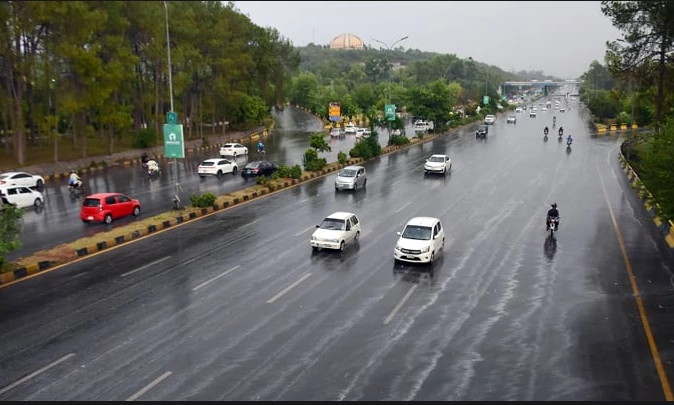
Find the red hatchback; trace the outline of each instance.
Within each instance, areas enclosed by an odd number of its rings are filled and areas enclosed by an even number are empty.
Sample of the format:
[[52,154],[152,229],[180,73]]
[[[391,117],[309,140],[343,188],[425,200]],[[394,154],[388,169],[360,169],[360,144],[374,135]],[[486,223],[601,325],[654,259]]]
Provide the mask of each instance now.
[[99,193],[88,196],[83,202],[80,213],[80,217],[83,222],[90,222],[94,221],[109,224],[114,220],[132,215],[137,216],[140,214],[140,204],[138,200],[129,197],[123,194],[117,193]]

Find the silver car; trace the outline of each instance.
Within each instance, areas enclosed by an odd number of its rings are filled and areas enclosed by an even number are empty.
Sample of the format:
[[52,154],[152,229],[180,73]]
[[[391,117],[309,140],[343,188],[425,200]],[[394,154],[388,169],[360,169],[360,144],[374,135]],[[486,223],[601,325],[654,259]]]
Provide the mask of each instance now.
[[356,190],[359,188],[366,186],[367,181],[365,168],[361,166],[347,166],[342,169],[337,175],[335,182],[335,190],[341,190],[345,189]]

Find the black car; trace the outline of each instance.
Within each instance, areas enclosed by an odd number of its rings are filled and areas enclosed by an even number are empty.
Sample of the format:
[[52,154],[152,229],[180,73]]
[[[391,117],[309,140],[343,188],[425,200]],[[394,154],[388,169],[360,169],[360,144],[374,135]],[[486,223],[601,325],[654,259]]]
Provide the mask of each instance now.
[[476,137],[480,137],[485,138],[488,133],[488,129],[487,125],[479,125],[476,130]]
[[245,165],[243,169],[241,169],[241,175],[244,177],[269,176],[278,170],[277,165],[271,162],[265,161],[253,161]]

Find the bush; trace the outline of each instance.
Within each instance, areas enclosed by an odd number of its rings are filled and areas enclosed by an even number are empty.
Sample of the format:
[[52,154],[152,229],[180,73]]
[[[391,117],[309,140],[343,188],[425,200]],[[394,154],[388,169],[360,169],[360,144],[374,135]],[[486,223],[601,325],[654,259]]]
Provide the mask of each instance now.
[[281,164],[279,167],[277,172],[280,178],[284,178],[301,179],[302,169],[300,165],[295,165],[291,167]]
[[382,152],[381,144],[379,145],[377,133],[373,132],[372,134],[358,141],[355,146],[351,149],[349,153],[352,158],[356,158],[359,157],[365,160],[368,160],[374,157],[379,156]]
[[299,164],[295,164],[290,170],[290,177],[294,179],[300,179],[302,175],[302,169],[300,165]]
[[193,194],[190,198],[191,202],[194,207],[203,208],[213,206],[217,198],[215,194],[209,193],[202,194]]
[[[420,140],[422,140],[424,137],[424,133],[420,132],[418,133],[417,133],[416,137]],[[406,142],[409,143],[409,142],[410,141]]]
[[263,185],[267,184],[268,180],[267,177],[263,176],[259,176],[257,177],[256,178],[256,184],[261,185]]
[[270,177],[271,180],[277,180],[281,177],[278,171],[277,171],[273,173],[272,173]]
[[[389,138],[388,145],[391,146],[391,145],[400,146],[408,145],[411,141],[405,136],[400,135],[402,136],[392,136]],[[419,132],[419,135],[423,136],[423,134]]]
[[318,152],[314,149],[308,148],[303,157],[303,162],[305,170],[310,171],[316,171],[322,169],[327,163],[327,159],[318,157]]
[[133,148],[142,149],[151,147],[157,141],[157,134],[153,129],[147,128],[139,131],[134,139],[133,144]]
[[346,164],[346,163],[348,159],[347,155],[344,152],[340,151],[337,156],[338,162],[341,164]]

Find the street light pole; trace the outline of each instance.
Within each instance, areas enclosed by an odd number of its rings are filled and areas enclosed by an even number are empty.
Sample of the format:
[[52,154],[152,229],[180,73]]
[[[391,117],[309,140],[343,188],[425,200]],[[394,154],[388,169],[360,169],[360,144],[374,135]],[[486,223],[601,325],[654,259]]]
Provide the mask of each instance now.
[[[384,42],[377,39],[371,39],[374,41],[383,45],[390,51],[394,48],[394,46],[400,42],[409,38],[409,36],[404,36],[389,46],[389,45]],[[391,65],[387,79],[388,83],[388,92],[387,97],[389,106],[391,103],[391,81],[392,73],[391,75],[392,67]],[[389,137],[391,134],[391,121],[389,121]]]
[[[165,9],[166,34],[167,42],[168,70],[169,81],[170,103],[170,112],[174,113],[174,97],[172,81],[172,74],[171,53],[169,29],[168,4],[168,1],[163,1]],[[178,179],[177,158],[173,158],[173,173],[175,181],[173,202],[174,204],[174,209],[180,209],[179,187]]]

